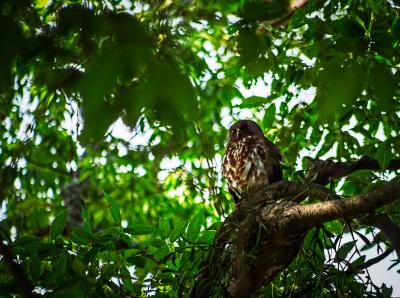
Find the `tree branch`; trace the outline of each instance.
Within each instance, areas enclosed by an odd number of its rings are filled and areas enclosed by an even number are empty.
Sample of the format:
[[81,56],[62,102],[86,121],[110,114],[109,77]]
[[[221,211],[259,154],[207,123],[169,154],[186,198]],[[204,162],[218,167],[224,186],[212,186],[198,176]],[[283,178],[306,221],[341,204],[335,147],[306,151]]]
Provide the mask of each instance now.
[[399,198],[400,198],[400,180],[394,180],[372,190],[364,194],[354,196],[348,199],[334,200],[312,204],[292,206],[293,212],[297,214],[297,217],[302,219],[303,224],[314,226],[332,220],[340,218],[353,218],[361,213],[370,212]]
[[[341,218],[352,218],[356,217],[361,213],[369,212],[388,203],[400,198],[400,181],[394,180],[371,191],[365,194],[357,195],[347,199],[337,199],[316,203],[304,205],[300,205],[294,202],[281,200],[277,202],[269,202],[260,209],[261,219],[260,225],[264,227],[261,243],[258,247],[257,253],[255,256],[256,262],[251,265],[248,271],[251,275],[251,279],[241,278],[241,276],[233,276],[231,281],[230,292],[233,297],[240,297],[244,293],[252,293],[257,290],[262,283],[270,281],[287,266],[296,254],[307,232],[313,227],[328,221]],[[322,194],[326,195],[326,191],[315,184],[294,182],[282,182],[281,185],[287,186],[288,194],[294,190],[298,191],[299,186],[303,187],[307,184],[307,191],[318,196]],[[271,190],[278,185],[271,186]],[[236,235],[236,237],[243,237],[243,235]],[[266,196],[268,198],[268,189]]]
[[[326,160],[314,159],[307,157],[307,158],[311,163],[310,170],[308,177],[315,176],[314,182],[323,185],[327,183],[331,179],[338,179],[347,176],[356,171],[365,169],[374,170],[381,170],[378,161],[367,156],[364,156],[353,162],[335,162],[331,160]],[[378,215],[372,215],[368,216],[368,221],[361,222],[364,224],[373,226],[381,230],[383,234],[391,243],[396,252],[398,257],[400,257],[400,227],[387,215],[380,214]],[[400,169],[400,160],[396,159],[391,161],[387,169],[390,170],[396,170]]]
[[[211,269],[201,277],[208,280],[206,284],[218,283],[225,284],[227,290],[232,297],[248,297],[259,289],[262,284],[270,281],[286,267],[298,253],[306,234],[311,228],[329,221],[342,218],[357,218],[361,214],[371,212],[382,206],[400,198],[400,180],[395,179],[366,193],[343,199],[320,184],[300,181],[281,181],[272,184],[263,189],[243,194],[242,202],[236,209],[225,221],[216,238],[216,248],[211,251],[207,264],[214,264],[220,260],[224,259],[223,268],[216,271]],[[320,202],[304,205],[298,204],[305,196]],[[387,225],[388,221],[380,217],[374,224],[381,227]],[[394,231],[388,229],[385,235],[397,235]],[[227,284],[223,282],[225,274],[231,274],[225,277],[229,280]],[[227,270],[226,266],[231,266],[231,270]],[[226,255],[231,255],[227,260]]]
[[318,200],[323,201],[338,199],[341,198],[335,194],[325,187],[321,185],[315,183],[302,181],[280,181],[271,184],[265,188],[265,191],[252,195],[251,197],[245,204],[249,205],[253,205],[263,201],[276,201],[282,199],[298,203],[302,201],[306,197],[311,197]]
[[[355,161],[351,162],[336,162],[331,160],[327,160],[315,159],[308,157],[306,157],[311,164],[308,174],[306,176],[310,178],[315,176],[314,182],[320,184],[325,184],[331,179],[338,179],[347,176],[356,171],[366,169],[379,171],[381,169],[377,160],[371,158],[366,156],[364,156],[359,159]],[[396,159],[391,161],[387,169],[390,170],[396,170],[400,169],[400,160]]]

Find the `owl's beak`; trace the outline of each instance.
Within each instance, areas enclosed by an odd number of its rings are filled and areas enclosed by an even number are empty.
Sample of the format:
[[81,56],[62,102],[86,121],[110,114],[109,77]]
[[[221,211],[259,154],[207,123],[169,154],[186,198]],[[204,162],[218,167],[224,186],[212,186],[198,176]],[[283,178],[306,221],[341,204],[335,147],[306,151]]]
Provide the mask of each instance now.
[[236,137],[239,138],[239,136],[240,130],[238,129],[236,129]]

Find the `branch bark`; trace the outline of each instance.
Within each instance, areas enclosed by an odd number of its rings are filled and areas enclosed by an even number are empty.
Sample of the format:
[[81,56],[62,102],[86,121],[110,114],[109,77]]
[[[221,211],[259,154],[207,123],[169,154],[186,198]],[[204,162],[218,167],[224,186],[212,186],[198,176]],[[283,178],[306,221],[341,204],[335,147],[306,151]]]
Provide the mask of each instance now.
[[341,198],[335,194],[325,187],[321,185],[315,183],[302,181],[280,181],[269,185],[264,192],[260,192],[255,194],[248,194],[252,196],[251,200],[244,202],[245,206],[247,205],[248,207],[263,201],[275,201],[281,199],[283,199],[298,203],[299,203],[306,197],[311,197],[318,200],[323,201],[337,199]]
[[[370,212],[400,197],[400,181],[395,180],[376,188],[367,193],[344,199],[339,197],[320,185],[312,183],[283,181],[272,184],[264,190],[256,194],[251,194],[235,213],[236,218],[241,213],[239,224],[227,230],[234,234],[232,243],[232,273],[227,289],[232,297],[249,297],[253,293],[263,284],[270,281],[285,268],[297,254],[307,232],[313,227],[328,221],[341,218],[357,218],[361,213]],[[312,198],[322,201],[318,203],[303,205],[296,204],[296,199],[290,200],[291,196],[295,198],[301,194],[306,194]],[[227,242],[222,241],[221,247],[226,247]],[[285,196],[285,200],[277,200],[281,196]],[[234,221],[227,219],[227,224]]]
[[[308,158],[311,164],[309,174],[308,172],[308,177],[315,177],[314,182],[319,184],[324,185],[331,179],[338,179],[347,176],[356,171],[365,169],[372,170],[381,170],[380,166],[377,160],[367,157],[369,156],[364,156],[357,160],[352,162],[337,162],[330,160],[324,160]],[[370,225],[380,229],[384,236],[390,241],[398,256],[400,259],[400,228],[388,215],[378,214],[371,214],[368,219],[364,224]],[[393,159],[390,163],[387,169],[390,170],[396,170],[400,169],[400,159]]]
[[[356,171],[366,169],[379,171],[381,169],[377,160],[364,156],[359,159],[355,161],[351,162],[336,162],[331,160],[327,160],[315,159],[308,157],[307,158],[311,165],[309,168],[309,172],[306,176],[310,178],[315,176],[313,182],[324,185],[331,179],[339,179],[343,177],[347,176]],[[391,161],[387,169],[390,170],[396,170],[400,169],[400,160],[396,159]]]
[[[201,278],[207,286],[214,284],[225,285],[225,290],[233,297],[249,297],[259,289],[262,285],[270,281],[286,267],[298,253],[306,234],[311,228],[329,221],[342,218],[350,219],[359,218],[361,214],[370,213],[376,209],[400,198],[400,179],[395,179],[366,193],[347,198],[342,198],[323,186],[330,180],[344,177],[358,170],[366,169],[375,170],[380,170],[379,163],[375,160],[365,156],[354,162],[339,162],[310,159],[312,163],[311,172],[315,182],[295,181],[280,181],[272,184],[263,189],[244,194],[241,204],[236,209],[225,221],[216,238],[216,245],[210,252],[207,261],[209,268],[203,271]],[[379,228],[385,236],[392,244],[398,254],[400,250],[400,228],[388,215],[370,214],[368,224]],[[388,169],[393,170],[400,169],[400,160],[392,160]],[[319,202],[305,205],[298,204],[306,197]],[[193,292],[203,291],[199,285]]]
[[313,226],[332,220],[340,218],[352,218],[356,217],[361,213],[370,212],[399,198],[400,196],[400,181],[396,180],[387,183],[373,190],[364,194],[357,195],[347,199],[335,200],[329,201],[306,205],[293,206],[293,212],[298,213],[304,223]]

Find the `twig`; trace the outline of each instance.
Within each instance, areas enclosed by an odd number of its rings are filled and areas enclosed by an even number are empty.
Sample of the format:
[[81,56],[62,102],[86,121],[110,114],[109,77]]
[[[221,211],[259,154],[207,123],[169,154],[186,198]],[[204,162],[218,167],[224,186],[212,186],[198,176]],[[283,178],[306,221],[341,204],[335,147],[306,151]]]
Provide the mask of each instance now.
[[380,229],[385,238],[389,240],[397,254],[398,258],[400,258],[400,229],[399,225],[392,220],[388,214],[377,214],[375,215],[371,215],[361,221],[361,223],[365,224],[370,225],[379,229]]
[[366,269],[378,263],[384,259],[391,254],[394,250],[393,248],[389,248],[384,252],[376,257],[371,259],[367,261],[362,265],[356,268],[349,268],[349,273],[354,273],[354,270],[359,270]]

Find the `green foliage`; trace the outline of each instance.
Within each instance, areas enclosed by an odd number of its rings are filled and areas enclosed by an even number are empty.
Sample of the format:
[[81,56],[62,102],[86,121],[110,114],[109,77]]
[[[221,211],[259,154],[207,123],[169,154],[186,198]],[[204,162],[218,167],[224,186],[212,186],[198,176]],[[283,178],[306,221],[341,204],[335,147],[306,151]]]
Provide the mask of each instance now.
[[58,214],[51,225],[50,230],[50,237],[53,239],[55,239],[63,230],[67,222],[68,216],[68,211],[66,210],[64,210]]
[[[397,1],[310,1],[302,8],[289,12],[290,1],[85,1],[0,0],[0,104],[0,162],[1,238],[10,248],[33,286],[43,294],[62,297],[105,296],[133,296],[180,297],[188,294],[197,276],[220,223],[234,208],[219,169],[228,127],[234,120],[245,117],[255,119],[281,150],[286,159],[285,179],[297,179],[305,175],[298,162],[306,155],[345,160],[367,155],[378,160],[382,172],[358,171],[331,186],[345,196],[359,194],[392,177],[386,171],[392,159],[399,159],[400,137],[399,65],[400,23]],[[347,272],[347,260],[353,253],[354,241],[343,244],[340,240],[346,225],[336,220],[308,233],[301,253],[288,269],[261,290],[267,295],[343,296],[347,294],[391,296],[391,287],[360,281],[358,272]],[[1,274],[0,295],[8,297],[22,293],[19,283],[3,257],[0,261]],[[112,131],[116,119],[122,119],[131,136],[122,138]],[[378,210],[389,214],[400,224],[399,201]],[[367,248],[383,246],[383,238],[373,237]],[[366,259],[358,254],[349,267],[360,267]],[[78,224],[71,224],[72,218],[78,218]]]

